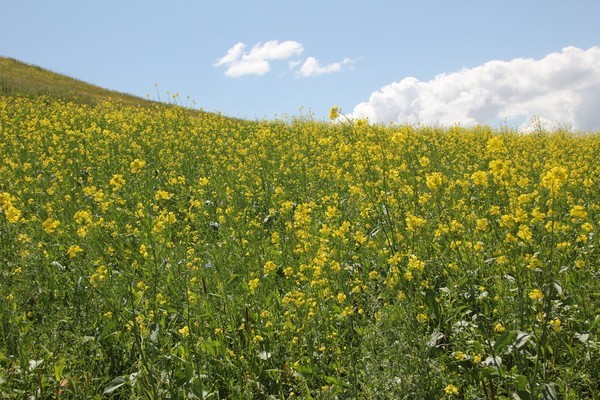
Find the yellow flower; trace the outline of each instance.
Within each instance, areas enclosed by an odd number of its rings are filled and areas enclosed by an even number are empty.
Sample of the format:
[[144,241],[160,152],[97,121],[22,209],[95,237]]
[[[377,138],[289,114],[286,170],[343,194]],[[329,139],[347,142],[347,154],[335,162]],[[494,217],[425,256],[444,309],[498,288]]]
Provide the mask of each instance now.
[[341,316],[342,315],[344,317],[354,314],[354,307],[352,306],[348,306],[342,310]]
[[588,213],[587,212],[583,206],[579,205],[574,205],[570,211],[570,216],[574,218],[583,219],[587,218]]
[[444,388],[444,392],[447,394],[452,395],[458,395],[459,393],[458,387],[454,386],[456,385],[449,384]]
[[552,319],[549,323],[556,332],[560,331],[561,329],[561,320],[558,318]]
[[155,194],[155,200],[166,200],[170,199],[172,195],[168,192],[163,190],[157,190]]
[[434,172],[430,174],[426,174],[426,185],[429,189],[434,190],[441,186],[442,185],[442,181],[443,175],[439,172]]
[[329,112],[329,118],[330,120],[334,120],[338,118],[339,117],[341,112],[341,108],[337,106],[332,106]]
[[58,226],[60,225],[60,221],[52,219],[53,218],[49,218],[44,221],[43,226],[45,232],[49,234],[55,231]]
[[540,300],[544,298],[544,294],[540,290],[536,288],[531,291],[528,296],[529,296],[530,299],[535,300]]
[[489,185],[488,184],[488,176],[487,172],[483,171],[477,171],[471,175],[471,178],[476,185],[485,186]]
[[126,181],[125,180],[121,174],[117,174],[113,175],[109,182],[110,185],[113,186],[113,190],[117,191],[118,190],[123,187]]
[[166,217],[166,221],[171,224],[174,224],[177,220],[176,216],[173,212],[169,212]]
[[497,257],[496,262],[501,265],[506,264],[508,261],[508,257],[504,255],[500,255],[502,256]]
[[367,126],[368,122],[368,118],[362,118],[364,119],[360,119],[356,120],[356,126],[357,128],[361,128]]
[[90,212],[85,210],[80,210],[75,213],[73,217],[76,223],[81,224],[88,224],[92,222],[92,217]]
[[96,287],[98,283],[104,281],[108,273],[107,267],[104,265],[100,265],[96,270],[91,276],[89,280],[92,285]]
[[76,257],[79,253],[83,252],[83,250],[80,246],[76,245],[72,245],[67,249],[67,253],[70,258],[72,258]]
[[88,231],[87,227],[83,226],[77,229],[77,235],[82,238],[86,236],[87,236]]
[[553,167],[550,171],[546,172],[542,177],[542,186],[546,188],[552,192],[552,193],[556,193],[560,188],[564,184],[568,177],[568,170],[564,167]]
[[423,313],[419,313],[416,318],[419,323],[421,323],[425,322],[428,318],[428,316],[427,315]]
[[189,328],[187,325],[180,329],[179,328],[179,333],[184,337],[185,337],[189,336],[190,332]]
[[493,153],[494,152],[502,152],[506,151],[504,144],[503,138],[499,136],[495,136],[495,137],[490,138],[487,142],[486,146],[488,151]]
[[251,279],[248,283],[249,289],[250,287],[251,292],[254,292],[256,288],[260,285],[260,279],[258,278],[253,278],[255,279]]
[[337,211],[337,207],[333,206],[329,206],[326,211],[325,214],[325,216],[329,219],[330,219],[334,218],[337,214],[338,210]]
[[277,269],[277,265],[272,261],[267,261],[264,266],[263,268],[263,272],[268,275],[269,274],[273,272]]
[[407,230],[411,231],[415,231],[418,228],[425,226],[425,225],[427,221],[424,219],[417,216],[415,216],[409,213],[406,217],[405,221],[407,225]]
[[12,204],[12,202],[14,199],[15,198],[8,193],[6,192],[0,192],[0,209],[4,209],[9,207],[8,206]]
[[415,255],[414,254],[409,257],[407,268],[408,267],[409,269],[413,269],[421,271],[425,268],[425,262],[421,260]]
[[488,163],[490,172],[494,178],[501,181],[505,179],[509,175],[510,169],[510,161],[507,161],[499,159],[495,159]]
[[517,237],[519,237],[522,241],[527,243],[531,241],[533,236],[533,235],[530,229],[527,225],[521,225],[517,233]]
[[494,325],[494,331],[497,333],[502,333],[506,330],[502,323],[498,323]]
[[347,297],[343,292],[342,294],[341,292],[337,294],[336,299],[339,303],[343,303],[346,299]]
[[142,257],[147,258],[148,256],[148,250],[146,245],[142,244],[140,246],[140,250],[139,250]]
[[134,174],[138,173],[141,169],[145,167],[146,163],[145,161],[138,159],[134,159],[130,164],[130,171],[133,175]]
[[254,342],[259,343],[264,341],[264,337],[260,335],[255,335],[253,339]]
[[21,216],[21,211],[16,208],[11,204],[10,204],[4,212],[7,220],[11,223],[15,223],[19,221]]

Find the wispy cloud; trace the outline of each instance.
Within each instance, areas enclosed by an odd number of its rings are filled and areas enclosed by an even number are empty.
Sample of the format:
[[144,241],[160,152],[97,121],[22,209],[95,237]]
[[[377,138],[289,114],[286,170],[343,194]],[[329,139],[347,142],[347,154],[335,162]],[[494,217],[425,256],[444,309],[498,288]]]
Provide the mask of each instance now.
[[231,77],[238,77],[251,74],[256,75],[263,75],[270,71],[270,61],[286,59],[302,53],[304,49],[302,45],[295,41],[286,41],[280,42],[276,40],[272,40],[264,43],[256,43],[249,52],[245,52],[246,45],[240,41],[228,50],[226,55],[219,59],[214,65],[216,67],[224,66],[226,68],[225,75]]
[[[319,61],[314,57],[308,57],[304,62],[290,63],[290,68],[297,71],[296,72],[297,75],[303,77],[307,77],[324,74],[338,72],[342,70],[343,66],[350,64],[354,62],[354,60],[347,58],[339,62],[332,63],[324,65],[320,65]],[[297,70],[296,68],[301,64],[301,65]]]
[[390,84],[371,94],[369,100],[355,106],[352,116],[358,118],[368,117],[375,122],[417,122],[447,125],[459,123],[466,126],[477,124],[489,124],[504,120],[530,120],[536,116],[539,120],[568,124],[577,129],[588,130],[600,130],[600,47],[593,47],[587,50],[567,46],[559,52],[552,53],[539,60],[529,59],[514,59],[510,61],[491,61],[479,66],[437,76],[429,81],[421,81],[411,76]]

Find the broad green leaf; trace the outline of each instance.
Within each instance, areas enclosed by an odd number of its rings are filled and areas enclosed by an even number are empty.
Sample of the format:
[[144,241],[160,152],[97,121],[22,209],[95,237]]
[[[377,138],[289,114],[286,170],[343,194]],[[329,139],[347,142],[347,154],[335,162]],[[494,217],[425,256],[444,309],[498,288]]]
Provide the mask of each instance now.
[[520,348],[526,344],[533,335],[534,334],[530,333],[519,331],[515,340],[514,345],[515,348]]
[[508,346],[512,344],[516,336],[516,332],[512,331],[507,331],[501,336],[496,341],[494,345],[494,352],[497,354],[502,354],[508,347]]
[[435,330],[431,335],[427,343],[428,348],[429,347],[437,347],[439,346],[439,342],[444,338],[444,334],[439,331],[440,330]]
[[176,385],[180,387],[186,384],[192,379],[194,372],[193,365],[192,367],[191,363],[186,363],[185,369],[177,371],[174,374],[174,381]]
[[544,384],[544,388],[542,394],[542,400],[559,400],[559,395],[557,391],[556,385],[554,382],[550,382],[552,383]]

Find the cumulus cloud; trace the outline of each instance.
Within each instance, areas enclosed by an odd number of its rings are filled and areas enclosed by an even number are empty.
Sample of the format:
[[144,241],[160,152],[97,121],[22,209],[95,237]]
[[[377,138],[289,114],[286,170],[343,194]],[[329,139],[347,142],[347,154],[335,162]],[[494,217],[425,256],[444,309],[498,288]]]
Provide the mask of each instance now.
[[353,60],[349,58],[346,58],[342,61],[324,65],[320,65],[319,61],[314,57],[309,57],[303,62],[290,62],[290,68],[295,69],[298,65],[302,64],[299,69],[296,70],[296,74],[302,77],[309,77],[311,76],[329,73],[338,72],[342,69],[343,66],[349,64],[353,62]]
[[240,41],[227,51],[226,55],[219,59],[214,65],[216,67],[224,66],[226,68],[225,75],[231,77],[237,77],[250,74],[259,75],[263,75],[270,71],[270,61],[286,59],[299,54],[303,52],[304,48],[301,44],[295,41],[286,41],[280,42],[276,40],[272,40],[264,43],[258,43],[252,47],[249,52],[245,52],[246,45]]
[[491,61],[479,66],[437,76],[430,81],[421,81],[411,76],[385,86],[370,95],[369,100],[354,106],[352,117],[359,118],[367,117],[374,122],[424,123],[431,124],[471,126],[477,124],[492,124],[503,121],[522,121],[537,118],[541,121],[550,121],[571,126],[583,130],[596,130],[600,128],[600,47],[593,47],[587,50],[567,46],[562,51],[550,54],[539,60],[518,58],[508,61]]

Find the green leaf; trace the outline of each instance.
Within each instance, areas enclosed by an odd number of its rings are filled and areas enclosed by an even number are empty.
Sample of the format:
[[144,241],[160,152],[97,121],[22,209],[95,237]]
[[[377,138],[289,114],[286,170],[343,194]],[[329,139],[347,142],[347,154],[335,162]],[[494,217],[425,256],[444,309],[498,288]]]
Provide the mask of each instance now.
[[553,382],[550,383],[546,384],[545,383],[544,388],[542,394],[542,400],[557,400],[559,399],[559,395],[556,388],[556,384]]
[[124,376],[120,376],[115,378],[104,388],[103,395],[109,394],[115,391],[127,383],[128,383],[128,379]]
[[185,368],[182,370],[176,371],[174,374],[174,381],[177,386],[180,387],[186,384],[192,379],[194,372],[193,365],[192,367],[191,363],[186,363]]
[[296,372],[305,377],[307,377],[313,375],[314,371],[314,368],[310,365],[299,365],[293,368],[297,371]]
[[63,356],[55,363],[53,368],[54,370],[54,375],[56,382],[60,382],[66,364],[66,360]]
[[523,375],[516,375],[515,378],[515,386],[517,394],[519,398],[525,400],[529,400],[531,399],[531,395],[527,389],[528,383],[527,377]]
[[201,345],[202,348],[204,352],[212,356],[216,356],[218,354],[218,350],[221,343],[216,340],[211,340],[209,339],[204,341]]
[[501,354],[507,349],[510,344],[512,344],[516,336],[516,332],[512,331],[507,331],[501,336],[496,341],[494,345],[494,352],[497,354]]
[[556,290],[559,296],[562,295],[563,291],[563,289],[559,282],[555,281],[557,282],[554,282],[554,287]]
[[533,335],[534,334],[530,333],[519,331],[515,340],[514,345],[516,348],[520,348],[526,344]]
[[99,341],[103,339],[107,336],[114,331],[116,326],[114,321],[111,320],[106,324],[98,336],[98,338],[97,340]]
[[436,296],[435,292],[431,290],[427,290],[425,296],[425,302],[428,307],[433,314],[438,318],[440,317],[441,309],[440,311],[440,306],[436,300]]

